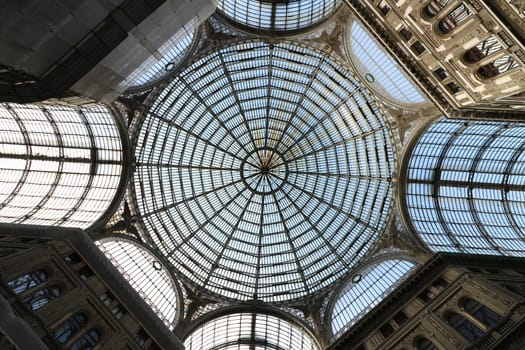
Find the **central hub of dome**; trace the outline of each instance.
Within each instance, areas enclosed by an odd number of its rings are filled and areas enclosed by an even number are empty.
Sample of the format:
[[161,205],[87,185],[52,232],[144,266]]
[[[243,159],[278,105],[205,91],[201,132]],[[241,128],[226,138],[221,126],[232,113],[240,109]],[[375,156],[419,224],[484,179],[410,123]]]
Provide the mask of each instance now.
[[241,162],[241,176],[244,184],[255,193],[265,195],[280,189],[286,181],[288,176],[288,168],[283,156],[276,151],[268,148],[261,148],[253,151]]

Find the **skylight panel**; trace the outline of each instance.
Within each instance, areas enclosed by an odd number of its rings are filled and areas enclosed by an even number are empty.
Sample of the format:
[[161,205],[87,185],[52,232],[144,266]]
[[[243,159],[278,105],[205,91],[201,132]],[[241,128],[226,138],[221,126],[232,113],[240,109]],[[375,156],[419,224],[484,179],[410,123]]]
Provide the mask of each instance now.
[[354,21],[351,26],[349,40],[352,53],[361,69],[358,70],[363,74],[367,76],[367,80],[370,86],[382,93],[399,102],[409,104],[413,104],[422,103],[426,101],[420,90],[412,83],[406,74],[390,55],[386,52],[364,28],[358,21]]

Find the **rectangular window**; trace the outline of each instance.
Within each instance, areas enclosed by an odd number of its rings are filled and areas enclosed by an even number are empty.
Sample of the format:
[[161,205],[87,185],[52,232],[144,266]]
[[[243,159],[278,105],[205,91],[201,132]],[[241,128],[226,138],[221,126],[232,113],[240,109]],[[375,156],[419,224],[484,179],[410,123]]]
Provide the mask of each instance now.
[[385,16],[390,10],[390,8],[385,1],[382,1],[378,6],[378,8],[383,16]]
[[126,312],[126,310],[119,304],[118,304],[111,310],[112,314],[118,319],[120,319]]
[[399,32],[400,36],[406,41],[410,40],[412,37],[412,32],[406,28],[402,28]]
[[433,71],[433,72],[436,77],[441,80],[443,80],[449,76],[448,73],[442,68],[440,67]]
[[420,55],[424,52],[425,52],[425,48],[424,47],[421,43],[420,41],[416,41],[411,45],[411,49],[415,54],[419,56]]

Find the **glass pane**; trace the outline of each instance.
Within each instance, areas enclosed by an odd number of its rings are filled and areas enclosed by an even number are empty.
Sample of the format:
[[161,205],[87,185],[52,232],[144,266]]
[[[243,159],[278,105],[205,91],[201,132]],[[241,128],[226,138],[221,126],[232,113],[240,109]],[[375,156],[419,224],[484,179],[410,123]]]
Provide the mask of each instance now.
[[474,343],[486,334],[471,322],[460,315],[456,313],[452,313],[447,317],[447,322],[470,343]]
[[357,60],[357,64],[361,67],[360,71],[366,76],[370,85],[381,93],[390,97],[398,102],[407,103],[421,103],[426,101],[421,92],[410,80],[399,65],[395,61],[372,37],[359,22],[355,21],[352,24],[349,37],[352,53]]
[[43,271],[38,270],[21,276],[15,279],[8,282],[8,285],[15,294],[19,294],[25,291],[38,285],[47,280],[47,274]]

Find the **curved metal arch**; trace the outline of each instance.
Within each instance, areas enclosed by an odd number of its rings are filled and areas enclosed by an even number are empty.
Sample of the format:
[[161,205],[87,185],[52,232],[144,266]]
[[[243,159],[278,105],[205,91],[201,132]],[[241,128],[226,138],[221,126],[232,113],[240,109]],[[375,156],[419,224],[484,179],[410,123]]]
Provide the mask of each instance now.
[[[447,153],[454,142],[462,133],[468,126],[467,122],[464,122],[447,140],[446,144],[442,148],[441,153],[437,155],[438,161],[433,173],[434,177],[432,187],[432,194],[436,213],[439,219],[439,223],[444,230],[447,237],[455,244],[457,248],[461,247],[461,244],[454,235],[452,231],[449,227],[447,222],[443,216],[441,209],[441,205],[439,199],[439,194],[441,175],[441,167]],[[429,125],[429,129],[436,124]],[[408,157],[411,158],[412,154]],[[408,179],[408,176],[405,178]]]
[[[408,173],[410,164],[414,150],[422,136],[442,117],[436,117],[435,119],[431,120],[419,129],[417,133],[412,137],[411,141],[408,145],[405,153],[402,158],[403,160],[400,169],[401,178],[405,178],[405,181],[400,181],[399,186],[398,195],[400,200],[398,201],[400,208],[401,218],[406,227],[408,228],[413,238],[417,240],[421,247],[425,248],[428,252],[432,252],[432,251],[425,240],[417,234],[417,230],[413,223],[410,215],[408,211],[407,197]],[[458,246],[459,242],[452,240],[456,238],[447,234],[447,237],[453,241]]]
[[503,184],[505,185],[505,189],[503,195],[504,199],[503,204],[505,212],[511,226],[521,237],[521,239],[525,241],[525,231],[519,225],[510,207],[509,207],[508,188],[509,177],[513,168],[516,164],[518,159],[523,152],[525,152],[525,142],[518,148],[517,148],[509,161],[504,173],[504,177]]
[[[56,103],[54,104],[2,104],[2,119],[14,121],[19,128],[13,129],[12,123],[6,123],[7,133],[2,142],[6,144],[4,158],[25,161],[25,170],[11,164],[7,163],[6,171],[18,170],[22,173],[17,181],[9,182],[13,179],[4,178],[4,182],[7,188],[10,206],[3,206],[5,220],[36,225],[51,225],[88,227],[96,223],[108,208],[96,200],[101,201],[109,206],[112,198],[100,197],[88,198],[89,191],[105,190],[107,197],[117,195],[117,181],[121,183],[123,167],[121,145],[124,140],[121,135],[112,112],[102,105],[95,107],[82,107]],[[97,172],[98,164],[107,165],[109,170]],[[109,130],[94,134],[95,129],[101,130],[102,125],[106,125]],[[89,121],[84,113],[94,114],[94,122]],[[16,207],[24,209],[23,214],[11,212]],[[103,178],[108,181],[102,185],[98,184],[92,186],[94,180],[101,182]],[[110,140],[100,141],[101,137],[106,134],[111,135]],[[81,156],[74,154],[73,149],[83,150]],[[93,206],[86,210],[77,210],[88,205],[92,202]],[[20,147],[25,147],[26,153],[20,152]],[[79,185],[73,182],[79,179],[83,179]],[[24,198],[31,198],[29,202],[24,202]],[[81,163],[82,167],[77,169],[76,165]],[[100,148],[102,158],[98,158]],[[74,185],[75,191],[69,191]]]
[[501,248],[494,241],[494,240],[487,231],[482,223],[478,213],[474,206],[473,199],[473,185],[475,185],[474,179],[475,173],[479,164],[483,161],[482,156],[492,143],[497,136],[507,129],[507,124],[501,124],[498,130],[485,140],[481,146],[480,144],[478,151],[474,157],[472,164],[469,170],[469,183],[467,191],[467,196],[469,210],[473,217],[475,223],[484,239],[491,245],[493,249],[497,251],[501,254],[503,253]]
[[[508,179],[510,175],[510,169],[516,164],[516,160],[525,145],[519,143],[507,148],[512,154],[510,159],[505,158],[505,172],[499,170],[493,175],[503,177],[503,183],[486,183],[481,180],[475,180],[474,176],[481,173],[478,169],[481,164],[489,164],[497,159],[488,158],[485,163],[482,157],[486,151],[501,148],[496,146],[490,147],[499,134],[503,136],[510,124],[503,122],[473,121],[469,120],[458,121],[442,119],[435,120],[418,138],[413,141],[411,153],[406,157],[403,166],[403,173],[408,174],[411,170],[409,166],[416,148],[423,135],[428,132],[432,126],[449,123],[450,127],[455,126],[447,135],[445,126],[438,128],[436,132],[443,135],[436,144],[442,145],[441,153],[437,154],[428,151],[422,154],[435,159],[437,165],[432,168],[427,165],[420,168],[424,171],[436,173],[435,179],[420,180],[410,180],[407,175],[407,181],[403,185],[420,182],[433,187],[434,193],[432,201],[435,203],[433,208],[429,209],[436,217],[442,233],[446,234],[452,244],[448,243],[435,243],[429,242],[420,235],[433,233],[424,229],[419,232],[413,221],[421,218],[421,214],[415,213],[414,217],[408,212],[410,207],[407,203],[409,196],[406,192],[402,194],[403,198],[403,214],[407,216],[406,221],[410,223],[412,232],[421,233],[418,237],[430,250],[463,251],[467,249],[485,249],[485,254],[494,254],[513,255],[517,252],[504,244],[494,246],[498,239],[510,239],[519,247],[523,247],[523,243],[520,246],[521,230],[516,230],[515,221],[507,200],[495,214],[507,213],[507,222],[512,231],[508,237],[497,234],[491,235],[491,230],[482,220],[479,208],[473,207],[472,198],[472,190],[485,188],[498,190],[503,198],[507,198]],[[483,241],[482,245],[469,245],[467,236],[465,241],[455,237],[455,232],[449,225],[455,222],[444,218],[440,204],[440,198],[437,191],[447,184],[460,185],[467,189],[467,194],[456,197],[471,202],[467,203],[473,222],[467,225],[478,233],[470,236]],[[485,126],[485,131],[480,136],[480,140],[472,146],[472,154],[467,158],[473,163],[465,171],[469,179],[455,178],[448,180],[441,180],[440,172],[441,164],[448,159],[456,159],[445,155],[451,150],[456,150],[453,144],[456,139],[462,135],[470,135],[463,132],[469,128],[476,128]],[[429,194],[421,194],[429,200]],[[520,130],[524,125],[518,123]],[[519,252],[523,253],[523,248]],[[449,198],[457,198],[453,196]]]

